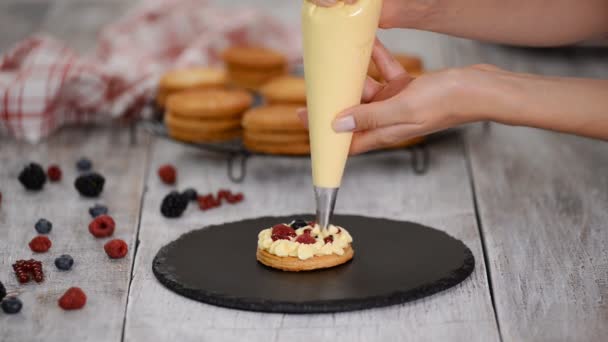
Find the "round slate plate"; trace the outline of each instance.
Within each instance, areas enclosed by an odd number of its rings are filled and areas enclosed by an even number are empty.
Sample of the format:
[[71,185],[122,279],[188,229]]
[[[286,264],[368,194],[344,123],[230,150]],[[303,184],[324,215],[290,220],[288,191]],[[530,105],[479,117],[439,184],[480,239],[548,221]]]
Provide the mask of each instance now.
[[260,230],[278,223],[290,222],[295,218],[314,219],[309,215],[294,215],[286,217],[265,217],[217,225],[189,232],[160,249],[153,262],[153,272],[160,282],[172,291],[195,300],[221,306],[246,310],[269,312],[300,313],[323,313],[356,310],[397,304],[428,296],[456,285],[469,276],[473,270],[475,262],[471,251],[460,241],[441,231],[414,223],[358,216],[336,215],[333,220],[335,224],[346,227],[354,238],[355,258],[348,263],[331,269],[308,272],[291,273],[275,270],[258,263],[256,259],[257,235]]

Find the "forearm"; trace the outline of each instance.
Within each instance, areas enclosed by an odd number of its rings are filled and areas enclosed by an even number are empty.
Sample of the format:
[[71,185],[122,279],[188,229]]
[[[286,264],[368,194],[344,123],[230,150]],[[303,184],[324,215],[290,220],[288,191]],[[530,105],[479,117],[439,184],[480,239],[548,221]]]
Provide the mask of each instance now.
[[545,77],[502,72],[496,78],[496,82],[501,85],[496,88],[504,93],[498,103],[499,110],[489,112],[487,119],[511,125],[528,126],[564,132],[601,139],[608,140],[608,80],[596,80],[569,78]]
[[[474,39],[510,44],[538,46],[555,46],[569,44],[592,38],[596,38],[608,34],[608,0],[587,0],[583,1],[561,0],[460,0],[392,0],[408,2],[412,5],[402,6],[406,12],[408,7],[415,11],[419,8],[424,8],[425,13],[412,18],[412,14],[395,12],[389,26],[399,25],[397,15],[406,18],[400,23],[406,27],[427,30]],[[386,0],[384,6],[389,6]]]

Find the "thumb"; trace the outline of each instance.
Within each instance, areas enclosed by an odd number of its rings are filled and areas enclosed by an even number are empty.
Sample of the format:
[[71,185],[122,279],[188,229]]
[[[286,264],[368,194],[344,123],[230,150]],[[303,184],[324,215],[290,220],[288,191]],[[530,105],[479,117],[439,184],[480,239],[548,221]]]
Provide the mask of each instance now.
[[353,132],[369,130],[393,125],[399,123],[399,116],[408,110],[403,105],[392,99],[388,100],[359,105],[346,110],[335,119],[332,126],[336,132]]

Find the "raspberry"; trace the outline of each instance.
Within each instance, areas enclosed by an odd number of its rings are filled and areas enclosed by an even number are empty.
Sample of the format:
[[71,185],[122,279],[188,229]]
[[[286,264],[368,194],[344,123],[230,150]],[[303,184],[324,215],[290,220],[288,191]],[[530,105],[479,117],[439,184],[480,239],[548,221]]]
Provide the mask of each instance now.
[[165,196],[163,200],[161,206],[161,213],[166,217],[171,218],[175,218],[181,216],[186,209],[189,201],[186,197],[179,193],[174,191]]
[[199,206],[200,210],[206,210],[211,209],[217,207],[221,205],[221,201],[214,199],[214,197],[212,194],[208,194],[204,196],[199,196],[197,199]]
[[271,236],[272,240],[275,241],[281,239],[288,240],[291,238],[289,237],[294,237],[297,235],[294,229],[286,225],[282,224],[278,224],[278,225],[273,226]]
[[84,172],[88,171],[92,169],[92,162],[88,159],[84,157],[83,157],[77,161],[76,166],[78,170]]
[[27,190],[41,190],[46,182],[46,175],[44,171],[40,165],[36,163],[29,163],[21,172],[18,177],[19,180],[22,184]]
[[37,236],[30,241],[29,246],[32,251],[39,253],[43,253],[47,251],[51,248],[52,243],[50,239],[48,237],[44,236]]
[[101,238],[110,236],[113,234],[115,227],[115,223],[113,219],[108,215],[100,215],[91,221],[89,225],[89,231],[94,237]]
[[95,204],[94,206],[89,208],[89,214],[94,218],[101,215],[105,215],[108,214],[108,209],[106,206],[99,204]]
[[0,303],[3,300],[7,293],[5,288],[3,284],[2,283],[1,281],[0,283]]
[[296,243],[297,242],[304,244],[314,244],[316,241],[316,239],[309,234],[301,234],[303,235],[299,235],[296,239]]
[[106,253],[109,257],[113,259],[122,258],[127,255],[128,251],[128,246],[125,241],[124,241],[120,239],[113,239],[108,242],[104,245],[104,249]]
[[73,258],[69,255],[65,254],[66,255],[61,255],[60,257],[56,258],[54,262],[57,268],[60,270],[66,271],[71,269],[74,263],[74,262]]
[[43,218],[41,218],[36,222],[35,227],[36,231],[40,234],[49,234],[51,231],[53,226],[51,222]]
[[81,195],[85,197],[97,197],[103,190],[105,182],[105,178],[101,175],[97,173],[93,172],[79,176],[75,181],[74,185]]
[[333,236],[329,235],[331,236],[328,236],[324,238],[324,242],[327,244],[328,243],[332,243],[333,241]]
[[229,190],[225,189],[220,189],[217,194],[217,198],[220,200],[225,199],[223,198],[228,198],[233,193]]
[[182,192],[182,195],[186,197],[188,200],[192,201],[196,201],[198,197],[198,194],[196,190],[192,188],[188,188]]
[[7,314],[15,314],[20,312],[22,308],[22,303],[18,298],[14,297],[6,297],[8,298],[4,299],[0,305],[3,311]]
[[169,184],[170,185],[175,184],[177,175],[177,171],[176,171],[175,167],[169,164],[166,164],[161,166],[158,170],[158,174],[160,178],[165,184]]
[[61,180],[62,176],[62,172],[58,165],[52,165],[48,167],[47,172],[48,177],[51,182],[56,182]]
[[86,295],[82,289],[78,287],[71,287],[66,291],[58,301],[58,305],[65,310],[73,310],[80,309],[85,306],[87,299]]
[[243,201],[244,197],[245,196],[241,193],[236,193],[238,194],[231,194],[225,199],[231,204],[235,204],[240,202]]

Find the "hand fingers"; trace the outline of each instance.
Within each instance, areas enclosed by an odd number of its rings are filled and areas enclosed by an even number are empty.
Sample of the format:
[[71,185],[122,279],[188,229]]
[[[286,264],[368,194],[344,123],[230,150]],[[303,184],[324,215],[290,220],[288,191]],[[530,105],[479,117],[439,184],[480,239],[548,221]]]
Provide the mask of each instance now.
[[364,88],[362,96],[362,102],[367,103],[367,102],[371,102],[378,92],[379,92],[383,89],[383,85],[375,80],[369,76],[367,76],[364,86]]
[[376,38],[374,44],[372,52],[372,58],[381,75],[386,81],[390,81],[403,75],[407,73],[403,67],[393,56],[388,50],[381,42],[380,40]]
[[296,110],[296,113],[298,117],[302,123],[307,129],[308,127],[308,115],[307,108],[305,107],[301,107]]
[[388,100],[359,105],[346,110],[337,117],[333,123],[333,127],[336,132],[355,132],[379,128],[400,123],[402,115],[406,115],[410,110],[406,104],[390,99]]
[[363,132],[358,132],[353,135],[349,154],[353,155],[360,154],[372,150],[383,148],[392,147],[410,138],[422,135],[424,134],[418,124],[401,124],[400,125],[396,125]]

